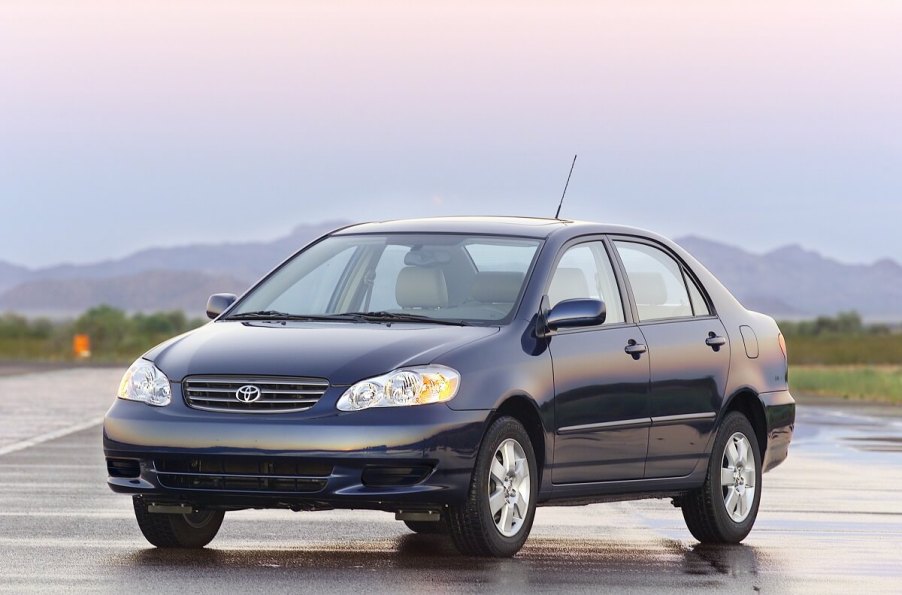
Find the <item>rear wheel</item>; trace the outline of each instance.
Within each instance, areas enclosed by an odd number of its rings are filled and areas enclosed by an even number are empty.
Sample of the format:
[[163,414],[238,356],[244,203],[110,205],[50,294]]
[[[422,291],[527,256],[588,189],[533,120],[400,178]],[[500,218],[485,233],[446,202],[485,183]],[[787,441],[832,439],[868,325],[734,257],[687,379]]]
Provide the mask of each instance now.
[[736,411],[727,414],[718,432],[708,467],[707,478],[703,486],[683,497],[681,506],[686,525],[694,537],[703,543],[740,543],[751,530],[756,518],[760,501],[761,483],[761,456],[755,432],[747,418]]
[[538,485],[538,476],[535,456],[529,437],[521,423],[512,417],[501,417],[491,425],[484,438],[478,454],[467,501],[463,504],[450,507],[448,514],[451,535],[458,550],[465,555],[500,557],[510,557],[518,552],[528,537],[534,518]]
[[224,511],[202,510],[187,514],[152,513],[148,511],[147,503],[142,496],[133,496],[133,502],[135,514],[140,530],[148,541],[155,546],[161,548],[203,548],[216,536],[224,518]]

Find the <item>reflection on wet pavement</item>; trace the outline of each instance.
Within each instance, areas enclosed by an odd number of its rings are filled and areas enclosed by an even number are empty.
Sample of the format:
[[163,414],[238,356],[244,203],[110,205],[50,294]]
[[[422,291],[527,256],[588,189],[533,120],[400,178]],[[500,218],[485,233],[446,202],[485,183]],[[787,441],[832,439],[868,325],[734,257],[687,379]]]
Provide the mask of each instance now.
[[666,499],[539,509],[531,538],[515,559],[486,560],[461,557],[445,538],[413,535],[386,513],[363,511],[293,513],[286,511],[245,511],[228,514],[219,537],[202,551],[157,550],[147,546],[132,517],[129,499],[108,492],[97,427],[0,456],[0,591],[17,593],[30,590],[112,592],[406,592],[616,592],[859,593],[902,592],[902,418],[870,415],[853,408],[809,407],[799,408],[797,435],[787,462],[764,477],[761,509],[756,527],[742,546],[705,546],[692,540],[679,513]]

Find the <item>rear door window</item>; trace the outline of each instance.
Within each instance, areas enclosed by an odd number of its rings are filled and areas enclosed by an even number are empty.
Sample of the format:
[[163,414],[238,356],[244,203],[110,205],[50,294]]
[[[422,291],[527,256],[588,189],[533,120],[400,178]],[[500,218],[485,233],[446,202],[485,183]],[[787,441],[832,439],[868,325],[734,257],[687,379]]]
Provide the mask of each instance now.
[[615,241],[616,248],[626,271],[638,311],[639,321],[645,321],[686,317],[693,317],[693,307],[680,265],[669,255],[660,249],[646,244],[624,241]]

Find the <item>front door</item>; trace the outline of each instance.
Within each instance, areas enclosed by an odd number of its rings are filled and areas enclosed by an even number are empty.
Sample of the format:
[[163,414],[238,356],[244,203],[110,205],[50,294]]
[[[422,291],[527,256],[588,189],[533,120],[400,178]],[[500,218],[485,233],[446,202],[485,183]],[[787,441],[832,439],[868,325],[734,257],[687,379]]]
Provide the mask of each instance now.
[[[649,427],[647,404],[650,359],[642,351],[644,340],[638,326],[625,323],[621,296],[605,246],[600,240],[575,244],[566,249],[556,268],[547,292],[551,306],[564,299],[583,298],[603,299],[608,309],[604,324],[594,327],[560,331],[549,340],[554,372],[556,431],[552,480],[557,484],[636,479],[643,477]],[[625,352],[628,345],[632,353]]]

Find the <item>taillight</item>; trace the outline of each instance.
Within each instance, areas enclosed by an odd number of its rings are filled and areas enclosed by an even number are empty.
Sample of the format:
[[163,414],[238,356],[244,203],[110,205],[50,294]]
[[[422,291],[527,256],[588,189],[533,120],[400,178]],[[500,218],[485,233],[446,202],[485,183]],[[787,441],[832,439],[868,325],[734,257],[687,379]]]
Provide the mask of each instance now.
[[788,357],[786,343],[784,337],[782,333],[778,333],[778,342],[781,350],[784,356],[784,360],[786,365],[785,371],[785,381],[788,385]]

